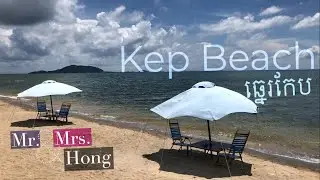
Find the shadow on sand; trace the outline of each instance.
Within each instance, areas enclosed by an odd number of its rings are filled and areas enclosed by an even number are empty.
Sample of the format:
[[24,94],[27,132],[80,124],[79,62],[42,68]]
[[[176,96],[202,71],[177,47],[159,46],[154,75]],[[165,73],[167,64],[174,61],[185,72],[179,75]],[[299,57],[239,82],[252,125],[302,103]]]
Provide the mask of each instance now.
[[11,123],[11,127],[26,127],[30,128],[35,127],[54,126],[75,125],[71,122],[68,122],[68,123],[61,121],[50,120],[42,119],[27,119],[29,120],[24,120]]
[[[214,156],[212,157],[208,154],[199,151],[193,150],[191,155],[187,156],[184,150],[180,151],[173,149],[172,150],[166,149],[160,149],[159,151],[151,154],[146,154],[142,156],[149,160],[154,161],[160,164],[160,170],[170,172],[181,174],[192,175],[198,177],[209,178],[207,179],[215,178],[230,177],[226,163],[224,158],[220,158],[220,162],[216,164],[216,157]],[[230,166],[231,176],[253,175],[251,173],[252,164],[244,163],[242,165],[242,161],[234,160]],[[161,162],[161,155],[162,157],[162,165]]]

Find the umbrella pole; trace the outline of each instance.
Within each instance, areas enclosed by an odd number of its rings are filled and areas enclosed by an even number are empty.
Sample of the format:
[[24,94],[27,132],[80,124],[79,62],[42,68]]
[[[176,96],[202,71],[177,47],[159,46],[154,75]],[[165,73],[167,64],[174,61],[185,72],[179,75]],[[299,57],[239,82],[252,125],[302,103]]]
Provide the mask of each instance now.
[[211,146],[211,137],[210,124],[209,120],[207,120],[207,124],[209,137],[210,144]]
[[52,100],[52,96],[50,94],[51,107],[51,113],[53,116],[54,111],[53,113],[53,105]]
[[212,149],[211,151],[212,146],[211,135],[210,127],[210,123],[208,119],[207,122],[207,124],[209,137],[209,141],[210,153],[212,157]]

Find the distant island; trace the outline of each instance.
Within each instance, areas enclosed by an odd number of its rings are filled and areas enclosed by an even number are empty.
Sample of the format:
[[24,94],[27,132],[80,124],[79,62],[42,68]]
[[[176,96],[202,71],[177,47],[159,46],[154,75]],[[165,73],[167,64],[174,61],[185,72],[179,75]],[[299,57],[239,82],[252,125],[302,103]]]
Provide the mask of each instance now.
[[98,73],[105,72],[101,69],[96,67],[90,66],[73,65],[71,65],[63,68],[51,71],[45,71],[41,70],[41,71],[30,72],[29,74],[35,74],[52,73]]

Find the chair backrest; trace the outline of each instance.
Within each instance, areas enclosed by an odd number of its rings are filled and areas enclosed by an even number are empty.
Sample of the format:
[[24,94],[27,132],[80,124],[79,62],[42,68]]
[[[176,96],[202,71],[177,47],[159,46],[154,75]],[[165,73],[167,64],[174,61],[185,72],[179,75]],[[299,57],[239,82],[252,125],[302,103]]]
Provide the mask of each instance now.
[[171,132],[171,136],[173,140],[180,140],[181,138],[181,134],[179,125],[178,121],[175,122],[169,121],[170,130]]
[[46,103],[45,101],[37,101],[37,111],[40,112],[47,112]]
[[230,149],[230,153],[242,153],[243,151],[249,136],[250,132],[250,131],[237,130],[235,134],[234,138],[232,142],[232,148]]
[[64,102],[61,106],[59,113],[59,117],[67,117],[68,116],[71,105],[72,104],[65,103]]

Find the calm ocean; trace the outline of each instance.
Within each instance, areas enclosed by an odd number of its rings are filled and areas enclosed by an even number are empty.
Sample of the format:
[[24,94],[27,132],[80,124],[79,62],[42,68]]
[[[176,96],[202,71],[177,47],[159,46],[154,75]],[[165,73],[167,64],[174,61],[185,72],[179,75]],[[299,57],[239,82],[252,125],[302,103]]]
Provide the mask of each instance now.
[[[72,102],[71,112],[109,121],[123,121],[131,123],[135,123],[139,126],[145,126],[149,129],[157,129],[166,132],[166,122],[148,109],[186,90],[199,81],[210,81],[216,84],[238,92],[246,96],[247,92],[245,85],[245,81],[263,80],[267,83],[269,79],[275,82],[275,71],[219,72],[191,72],[173,73],[173,79],[168,80],[168,73],[111,73],[89,74],[39,74],[27,75],[23,74],[9,75],[0,75],[0,94],[6,96],[14,96],[18,93],[34,85],[50,79],[69,84],[82,89],[82,93],[54,97],[54,105],[57,110],[62,101]],[[294,97],[290,86],[286,97],[283,91],[280,96],[267,97],[264,105],[259,104],[259,116],[248,114],[232,114],[212,124],[213,135],[216,139],[225,140],[230,140],[237,128],[252,130],[248,146],[253,149],[267,153],[294,158],[313,163],[319,163],[319,139],[320,135],[319,104],[319,70],[312,70],[304,71],[281,71],[280,88],[283,89],[284,85],[283,80],[293,78],[296,93]],[[206,122],[192,118],[179,118],[184,133],[199,137],[207,137]],[[306,79],[311,77],[311,91],[309,95],[301,95],[298,82],[299,78],[303,79],[303,92],[307,91]],[[34,104],[34,99],[24,103]],[[273,82],[274,92],[276,87]],[[266,83],[266,92],[268,87]],[[250,90],[253,93],[252,86]],[[254,101],[253,97],[249,98]]]

